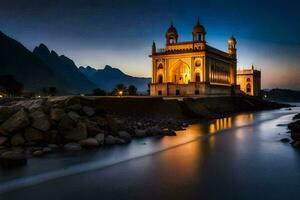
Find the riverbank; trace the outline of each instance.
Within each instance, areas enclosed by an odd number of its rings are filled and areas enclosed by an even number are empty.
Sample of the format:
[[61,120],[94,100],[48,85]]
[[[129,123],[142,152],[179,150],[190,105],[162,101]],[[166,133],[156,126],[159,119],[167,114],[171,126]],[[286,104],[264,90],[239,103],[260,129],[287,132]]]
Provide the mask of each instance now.
[[135,137],[142,137],[158,135],[176,135],[175,131],[184,129],[187,125],[192,123],[196,120],[218,118],[239,112],[252,111],[267,109],[274,109],[289,106],[287,105],[267,102],[251,97],[235,96],[233,97],[220,97],[196,99],[184,99],[180,101],[175,99],[167,100],[160,98],[118,98],[108,97],[104,98],[98,97],[55,97],[42,99],[26,100],[8,102],[5,106],[0,108],[0,162],[3,167],[12,167],[26,164],[27,158],[34,156],[42,156],[48,153],[66,151],[79,151],[84,148],[96,148],[107,145],[124,144],[128,143]]

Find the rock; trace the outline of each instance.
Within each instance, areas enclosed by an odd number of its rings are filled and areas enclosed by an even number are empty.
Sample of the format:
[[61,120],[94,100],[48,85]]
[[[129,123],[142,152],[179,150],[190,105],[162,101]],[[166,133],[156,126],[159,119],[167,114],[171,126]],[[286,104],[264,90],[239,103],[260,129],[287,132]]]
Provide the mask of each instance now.
[[9,151],[2,153],[0,157],[0,163],[2,167],[9,168],[21,166],[25,165],[27,162],[27,160],[24,153],[19,151]]
[[82,106],[78,103],[76,104],[74,104],[67,107],[68,110],[79,111],[81,110]]
[[62,131],[69,130],[73,129],[76,124],[74,120],[72,119],[67,115],[63,116],[58,125],[58,129],[62,132]]
[[63,117],[65,114],[64,110],[60,108],[55,108],[51,110],[50,113],[50,119],[56,121],[60,121]]
[[300,141],[300,120],[297,121],[289,124],[288,127],[291,131],[291,138],[296,141]]
[[38,157],[44,155],[44,152],[41,150],[37,150],[33,152],[32,155]]
[[163,130],[158,127],[154,126],[155,127],[151,127],[146,130],[147,135],[153,136],[158,135],[163,135]]
[[100,145],[104,144],[105,136],[103,133],[100,133],[96,135],[95,138],[98,142]]
[[52,148],[48,147],[45,147],[42,149],[43,153],[51,153],[52,152]]
[[116,143],[116,141],[115,137],[111,136],[113,135],[109,135],[105,137],[105,144],[108,145],[112,145]]
[[32,123],[32,127],[42,131],[46,131],[50,129],[51,124],[49,119],[47,115],[42,111],[38,110],[35,111],[31,113],[30,112],[30,117],[31,117],[33,121]]
[[16,104],[16,106],[21,106],[29,110],[30,111],[39,110],[43,108],[45,103],[46,99],[33,99],[35,100],[30,100],[18,101]]
[[293,118],[293,120],[300,119],[300,113],[296,114]]
[[163,129],[164,134],[168,136],[176,136],[176,132],[173,130],[169,129],[165,129],[164,131]]
[[80,144],[72,142],[73,143],[68,143],[64,145],[64,150],[69,151],[80,151],[82,149]]
[[111,116],[107,116],[107,118],[108,126],[110,130],[113,134],[117,134],[119,131],[123,131],[127,129],[126,128],[120,120],[118,120],[115,118]]
[[68,116],[73,120],[76,122],[80,119],[80,115],[73,111],[69,111],[71,112],[68,112]]
[[30,121],[27,112],[23,109],[21,109],[13,115],[2,124],[1,127],[5,132],[11,133],[22,129],[26,127],[30,124]]
[[131,141],[127,141],[123,139],[119,138],[115,138],[115,142],[118,144],[126,144],[130,142]]
[[96,119],[95,120],[98,126],[103,127],[104,127],[108,126],[108,122],[107,121],[104,117],[98,116],[94,118]]
[[47,142],[50,143],[55,143],[53,144],[61,143],[62,141],[62,135],[60,135],[58,131],[54,129],[52,130],[47,131],[46,136],[47,134]]
[[88,134],[87,133],[87,129],[85,124],[81,122],[79,122],[76,127],[70,130],[68,130],[61,132],[66,140],[71,141],[79,141],[87,138]]
[[144,125],[140,122],[138,122],[136,123],[138,127],[142,127]]
[[94,109],[90,107],[86,106],[83,106],[83,111],[86,115],[90,117],[94,115],[95,113]]
[[99,143],[97,139],[93,138],[89,138],[79,141],[79,144],[83,147],[87,148],[94,147],[98,147],[99,145]]
[[300,141],[294,141],[291,143],[294,148],[300,148]]
[[24,145],[25,141],[25,140],[22,135],[23,134],[15,134],[11,139],[11,141],[10,142],[12,146],[20,146]]
[[0,107],[0,124],[7,120],[9,118],[18,111],[18,108],[15,106],[7,106],[3,107]]
[[120,131],[119,133],[118,131],[118,135],[119,137],[127,142],[130,142],[132,138],[130,134],[128,132],[124,131]]
[[138,137],[145,137],[146,135],[146,130],[140,129],[136,129],[135,132],[135,136]]
[[4,145],[6,143],[7,139],[8,138],[4,137],[0,136],[0,145]]
[[290,139],[286,138],[282,138],[280,141],[284,143],[286,143],[290,142]]
[[29,127],[31,128],[27,128],[25,131],[24,136],[26,140],[26,141],[31,142],[40,142],[44,140],[44,137],[42,132],[36,129]]
[[94,137],[96,135],[100,132],[102,131],[98,128],[98,127],[97,123],[92,121],[87,120],[85,123],[87,127],[88,134],[90,137]]

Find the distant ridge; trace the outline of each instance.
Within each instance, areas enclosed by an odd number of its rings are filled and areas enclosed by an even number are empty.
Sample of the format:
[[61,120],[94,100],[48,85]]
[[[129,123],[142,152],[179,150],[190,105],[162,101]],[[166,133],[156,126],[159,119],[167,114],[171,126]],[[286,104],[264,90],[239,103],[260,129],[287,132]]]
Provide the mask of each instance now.
[[59,56],[53,49],[50,53],[50,51],[45,44],[40,44],[39,46],[34,48],[33,53],[35,55],[45,62],[57,75],[58,76],[66,82],[70,89],[71,94],[72,93],[85,92],[89,92],[96,88],[97,88],[97,86],[89,80],[86,76],[82,74],[73,61],[67,57],[63,55]]
[[107,91],[111,91],[115,86],[117,84],[121,83],[127,86],[130,85],[135,85],[137,88],[139,92],[146,92],[148,88],[148,83],[151,82],[151,78],[140,77],[136,77],[128,75],[124,73],[119,69],[118,68],[114,68],[108,65],[107,65],[102,69],[96,69],[90,66],[84,67],[83,66],[79,67],[79,70],[84,74],[94,83],[100,88],[105,90]]
[[57,87],[60,92],[65,92],[68,90],[68,86],[66,82],[62,79],[52,70],[50,66],[45,63],[26,48],[22,44],[11,38],[6,35],[0,31],[0,75],[13,75],[17,81],[23,83],[25,90],[39,90],[44,87]]

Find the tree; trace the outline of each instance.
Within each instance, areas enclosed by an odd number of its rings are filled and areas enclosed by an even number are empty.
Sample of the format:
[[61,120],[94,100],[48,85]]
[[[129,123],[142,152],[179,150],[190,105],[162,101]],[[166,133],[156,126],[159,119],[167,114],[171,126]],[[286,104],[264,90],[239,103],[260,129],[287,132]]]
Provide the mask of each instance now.
[[93,95],[96,96],[105,96],[106,95],[106,91],[103,90],[99,88],[93,90]]
[[120,95],[120,96],[124,95],[127,91],[127,89],[125,85],[123,84],[117,84],[113,90],[112,93],[114,95]]
[[128,88],[128,95],[134,96],[132,95],[137,95],[137,89],[134,85],[130,85]]
[[6,94],[10,96],[16,96],[21,94],[23,90],[23,84],[15,80],[15,78],[11,75],[3,75],[1,76],[0,77],[0,85],[3,89]]

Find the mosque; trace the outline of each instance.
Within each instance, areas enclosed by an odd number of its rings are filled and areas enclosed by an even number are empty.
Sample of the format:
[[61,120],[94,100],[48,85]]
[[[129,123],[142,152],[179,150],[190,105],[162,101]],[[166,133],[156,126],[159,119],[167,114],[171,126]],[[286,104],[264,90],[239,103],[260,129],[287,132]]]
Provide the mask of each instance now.
[[192,39],[191,41],[178,42],[179,35],[175,27],[171,24],[166,33],[166,47],[158,50],[155,43],[153,41],[151,59],[152,57],[152,81],[150,85],[150,96],[180,96],[231,95],[240,91],[237,85],[237,68],[236,47],[237,41],[233,36],[229,38],[227,42],[228,46],[228,52],[224,52],[220,50],[208,45],[206,41],[206,31],[203,25],[202,26],[198,20],[191,33]]

